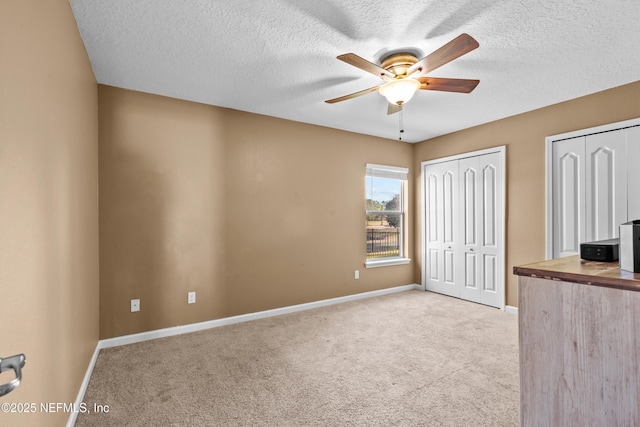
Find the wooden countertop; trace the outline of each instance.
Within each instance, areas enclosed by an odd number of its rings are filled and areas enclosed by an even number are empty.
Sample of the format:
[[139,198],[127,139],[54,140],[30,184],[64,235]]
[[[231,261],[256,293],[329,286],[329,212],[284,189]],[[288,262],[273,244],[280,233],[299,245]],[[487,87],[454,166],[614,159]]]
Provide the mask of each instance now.
[[602,262],[581,260],[578,255],[569,257],[548,260],[514,267],[513,272],[515,275],[532,277],[577,283],[588,285],[607,287],[640,292],[640,274],[619,269],[619,261],[613,262]]

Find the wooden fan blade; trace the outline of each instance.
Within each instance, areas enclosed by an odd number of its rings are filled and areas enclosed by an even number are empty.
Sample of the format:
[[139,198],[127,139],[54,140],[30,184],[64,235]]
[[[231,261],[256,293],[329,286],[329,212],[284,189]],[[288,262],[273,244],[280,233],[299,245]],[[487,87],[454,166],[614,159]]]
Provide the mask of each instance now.
[[400,112],[402,109],[402,105],[392,104],[393,103],[388,103],[388,107],[387,114],[390,115]]
[[351,65],[361,69],[374,75],[381,78],[387,77],[388,78],[396,78],[395,74],[376,65],[353,53],[349,53],[340,55],[336,58]]
[[353,93],[336,98],[324,101],[327,103],[331,103],[330,104],[358,97],[373,92],[377,91],[379,88],[379,86],[375,86],[377,87],[374,87],[363,90]]
[[464,93],[471,93],[479,83],[479,80],[444,78],[421,77],[417,79],[421,83],[420,90],[431,90]]
[[463,33],[437,50],[428,55],[407,69],[407,76],[417,72],[416,77],[426,74],[455,59],[477,48],[479,44],[474,38],[467,34]]

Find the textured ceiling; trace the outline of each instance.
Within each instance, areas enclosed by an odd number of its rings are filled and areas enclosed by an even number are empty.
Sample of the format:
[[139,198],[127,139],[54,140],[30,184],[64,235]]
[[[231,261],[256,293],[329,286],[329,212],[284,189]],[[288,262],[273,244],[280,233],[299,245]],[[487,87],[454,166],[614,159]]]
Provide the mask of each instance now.
[[398,115],[386,115],[386,100],[376,93],[330,105],[323,101],[377,85],[380,80],[335,58],[349,51],[375,63],[387,52],[407,47],[425,56],[464,32],[477,39],[481,47],[434,71],[430,76],[479,79],[481,84],[470,94],[419,91],[404,109],[404,141],[416,142],[638,80],[640,65],[640,0],[405,0],[401,2],[377,0],[72,0],[72,7],[98,83],[387,138],[398,139]]

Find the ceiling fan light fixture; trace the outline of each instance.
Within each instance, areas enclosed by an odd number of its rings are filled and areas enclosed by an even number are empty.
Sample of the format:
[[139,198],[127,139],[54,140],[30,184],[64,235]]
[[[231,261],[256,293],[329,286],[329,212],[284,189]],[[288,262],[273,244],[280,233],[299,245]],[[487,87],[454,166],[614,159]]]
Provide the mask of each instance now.
[[415,79],[405,78],[403,79],[393,80],[381,86],[378,92],[385,97],[390,104],[402,105],[410,100],[414,94],[420,87],[421,83]]

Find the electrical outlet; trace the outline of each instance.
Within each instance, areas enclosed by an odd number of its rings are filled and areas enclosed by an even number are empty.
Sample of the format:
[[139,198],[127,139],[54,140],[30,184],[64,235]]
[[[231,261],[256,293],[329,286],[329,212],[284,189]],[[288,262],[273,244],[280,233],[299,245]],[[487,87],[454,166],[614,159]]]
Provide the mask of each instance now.
[[131,302],[131,312],[136,312],[140,311],[140,299],[132,299]]
[[196,292],[188,292],[188,304],[192,304],[196,302]]
[[359,279],[359,270],[355,270],[354,277],[354,279]]

